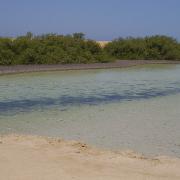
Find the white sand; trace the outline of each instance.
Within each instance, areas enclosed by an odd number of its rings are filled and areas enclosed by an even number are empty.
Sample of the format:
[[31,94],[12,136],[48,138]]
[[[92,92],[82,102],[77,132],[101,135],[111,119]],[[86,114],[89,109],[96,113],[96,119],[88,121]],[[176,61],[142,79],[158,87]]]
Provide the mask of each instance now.
[[41,137],[12,135],[8,136],[0,137],[0,180],[73,180],[127,180],[162,180],[180,180],[180,159],[175,159],[164,157],[158,157],[153,159],[149,159],[131,152],[122,152],[118,153],[96,149],[75,141],[66,141]]

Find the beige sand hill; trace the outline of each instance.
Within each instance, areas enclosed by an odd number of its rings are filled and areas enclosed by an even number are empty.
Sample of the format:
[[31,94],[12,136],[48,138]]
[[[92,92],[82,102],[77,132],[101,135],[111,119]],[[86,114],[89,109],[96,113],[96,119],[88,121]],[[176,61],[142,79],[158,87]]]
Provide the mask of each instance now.
[[99,43],[102,48],[106,46],[109,42],[112,42],[110,41],[97,41],[97,43]]
[[3,180],[122,180],[180,180],[180,159],[176,159],[161,157],[153,159],[149,159],[131,152],[118,153],[107,151],[99,150],[78,142],[60,140],[41,137],[9,135],[9,136],[0,137],[0,179]]

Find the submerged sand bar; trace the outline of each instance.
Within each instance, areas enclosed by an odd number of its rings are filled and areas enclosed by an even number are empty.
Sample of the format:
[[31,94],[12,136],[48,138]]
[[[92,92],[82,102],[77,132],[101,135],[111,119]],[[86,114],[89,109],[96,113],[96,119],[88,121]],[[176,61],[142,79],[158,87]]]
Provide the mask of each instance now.
[[79,180],[121,180],[119,179],[128,180],[138,180],[142,179],[155,180],[180,180],[180,159],[174,159],[165,157],[147,158],[132,152],[115,152],[100,150],[90,147],[85,144],[74,141],[67,141],[56,139],[42,137],[30,136],[8,135],[9,136],[0,137],[0,179],[5,180],[30,180],[34,179],[43,180],[72,180],[70,179]]
[[176,61],[160,60],[119,60],[114,62],[108,63],[103,63],[85,64],[66,64],[44,65],[24,65],[6,66],[0,66],[0,75],[3,74],[25,73],[30,72],[53,71],[57,71],[72,70],[78,70],[95,69],[99,69],[118,68],[122,68],[134,66],[138,65],[153,64],[180,64],[180,61]]

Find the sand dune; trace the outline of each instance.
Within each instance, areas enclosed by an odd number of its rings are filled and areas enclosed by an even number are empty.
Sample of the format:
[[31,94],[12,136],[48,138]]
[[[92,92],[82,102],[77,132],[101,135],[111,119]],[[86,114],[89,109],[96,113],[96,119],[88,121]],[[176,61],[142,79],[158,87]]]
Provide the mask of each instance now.
[[73,180],[121,180],[119,179],[128,180],[143,180],[147,179],[150,180],[180,180],[180,159],[174,159],[166,157],[147,158],[132,152],[111,152],[90,147],[85,144],[74,141],[67,141],[42,137],[10,135],[0,137],[0,179],[5,180]]
[[112,41],[97,41],[95,42],[99,43],[102,48],[106,46],[107,44],[111,42]]

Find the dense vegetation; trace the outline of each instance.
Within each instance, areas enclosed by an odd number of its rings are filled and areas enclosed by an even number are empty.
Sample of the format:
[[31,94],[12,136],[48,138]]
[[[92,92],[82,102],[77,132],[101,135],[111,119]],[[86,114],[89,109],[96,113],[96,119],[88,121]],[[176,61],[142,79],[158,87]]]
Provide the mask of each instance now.
[[34,37],[32,33],[28,33],[24,36],[18,37],[14,39],[6,38],[0,38],[0,64],[3,65],[26,64],[43,64],[74,63],[85,63],[104,62],[108,61],[112,58],[109,58],[104,50],[95,41],[89,40],[84,40],[84,33],[76,33],[72,35],[62,36],[64,35],[48,34],[39,36],[35,36]]
[[180,60],[180,44],[174,39],[170,37],[164,36],[156,36],[141,38],[120,38],[115,40],[108,44],[102,49],[99,44],[94,41],[85,39],[84,34],[82,33],[75,33],[72,35],[66,35],[66,36],[54,34],[48,34],[39,36],[35,36],[31,33],[27,33],[25,36],[21,36],[13,39],[0,37],[0,65],[30,64],[55,64],[62,63],[60,64],[81,63],[108,62],[114,59],[153,59],[158,60],[162,59],[173,60]]
[[110,55],[116,58],[117,59],[135,59],[156,60],[180,60],[180,43],[179,43],[174,39],[170,37],[164,36],[160,36],[156,35],[156,36],[147,37],[143,38],[131,38],[133,37],[125,38],[120,38],[115,40],[110,43],[105,47],[105,51]]

